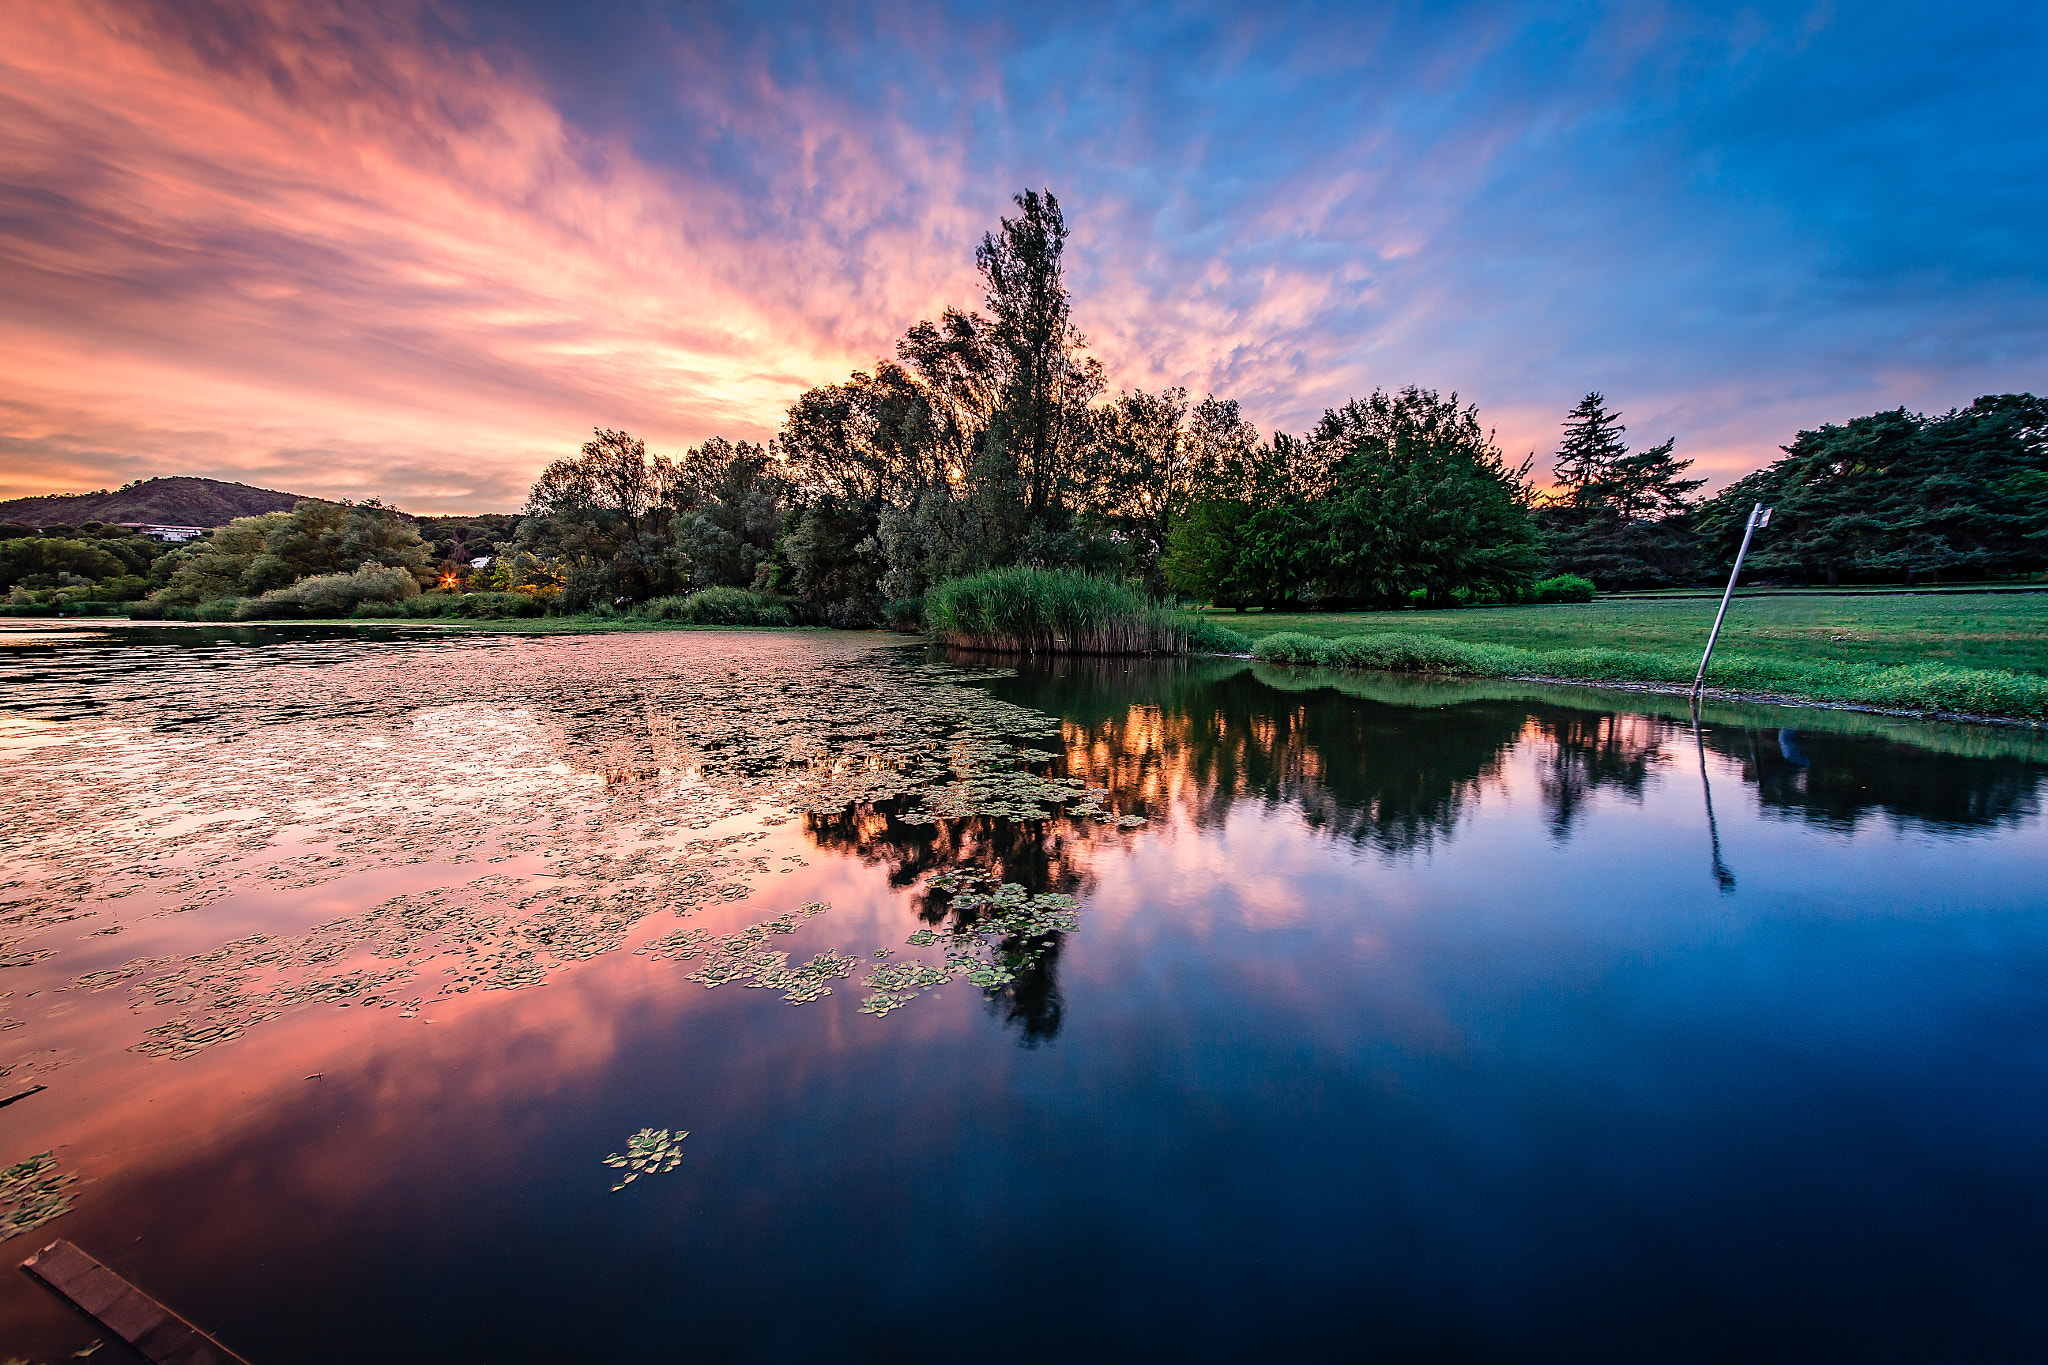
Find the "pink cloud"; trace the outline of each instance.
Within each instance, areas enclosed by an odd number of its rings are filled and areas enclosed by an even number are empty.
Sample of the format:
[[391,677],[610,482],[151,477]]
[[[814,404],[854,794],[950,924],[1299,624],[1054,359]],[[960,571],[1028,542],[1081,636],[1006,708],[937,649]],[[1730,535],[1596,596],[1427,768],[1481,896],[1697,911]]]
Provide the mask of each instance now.
[[13,453],[0,494],[76,486],[82,470],[276,476],[296,491],[392,495],[409,506],[507,505],[535,469],[597,424],[626,426],[669,448],[716,434],[765,436],[796,391],[873,360],[914,315],[962,294],[970,239],[957,213],[854,237],[862,191],[882,173],[866,147],[841,143],[812,191],[838,180],[820,216],[797,234],[748,235],[730,191],[679,181],[569,127],[528,78],[423,40],[415,27],[374,31],[335,8],[257,5],[246,11],[241,51],[226,58],[108,8],[89,5],[12,9],[1,23],[1,171],[20,230],[0,238],[0,363],[11,382],[0,433]]

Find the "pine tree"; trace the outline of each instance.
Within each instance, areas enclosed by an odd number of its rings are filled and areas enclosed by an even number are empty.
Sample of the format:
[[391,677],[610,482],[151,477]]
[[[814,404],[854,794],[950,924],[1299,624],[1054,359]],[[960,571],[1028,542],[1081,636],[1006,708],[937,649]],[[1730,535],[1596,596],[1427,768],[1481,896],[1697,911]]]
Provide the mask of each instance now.
[[1689,523],[1693,495],[1706,481],[1683,477],[1692,461],[1675,459],[1673,440],[1630,454],[1618,412],[1608,412],[1601,392],[1588,393],[1563,423],[1565,435],[1552,469],[1558,486],[1537,515],[1550,551],[1549,572],[1569,572],[1590,578],[1604,588],[1666,585],[1685,581],[1695,575],[1695,537]]
[[1751,553],[1758,572],[1804,581],[1894,582],[2035,572],[2048,563],[2048,401],[2028,393],[1982,396],[1968,408],[1932,418],[1900,408],[1800,432],[1779,460],[1732,486],[1701,508],[1698,522],[1722,565],[1732,558],[1750,507],[1759,500],[1775,508],[1770,534]]
[[1564,422],[1565,436],[1553,463],[1553,475],[1562,492],[1561,503],[1582,508],[1584,490],[1604,478],[1614,464],[1628,454],[1623,436],[1627,428],[1619,422],[1619,413],[1606,412],[1603,395],[1597,391],[1587,394]]

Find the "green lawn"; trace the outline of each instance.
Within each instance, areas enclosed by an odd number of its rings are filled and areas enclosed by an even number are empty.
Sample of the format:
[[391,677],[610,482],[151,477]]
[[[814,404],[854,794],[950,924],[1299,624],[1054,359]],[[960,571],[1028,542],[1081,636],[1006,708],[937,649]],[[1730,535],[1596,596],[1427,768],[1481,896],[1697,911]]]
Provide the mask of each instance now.
[[[1851,597],[1741,596],[1732,603],[1716,652],[1804,663],[1839,663],[1872,666],[1932,663],[2048,674],[2048,594],[1931,594]],[[1718,601],[1697,599],[1596,601],[1590,604],[1366,613],[1205,612],[1210,619],[1255,638],[1285,630],[1329,639],[1397,631],[1431,635],[1468,643],[1509,645],[1534,650],[1605,648],[1699,657]]]

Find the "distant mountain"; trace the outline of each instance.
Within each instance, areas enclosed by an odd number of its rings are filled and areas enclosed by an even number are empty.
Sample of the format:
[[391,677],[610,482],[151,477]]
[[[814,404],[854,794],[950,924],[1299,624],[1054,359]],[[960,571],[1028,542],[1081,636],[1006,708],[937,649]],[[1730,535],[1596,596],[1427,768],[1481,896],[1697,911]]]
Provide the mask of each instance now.
[[89,521],[219,527],[236,518],[290,509],[303,499],[301,495],[196,477],[151,478],[116,491],[20,498],[0,502],[0,521],[36,526],[63,525],[75,527]]

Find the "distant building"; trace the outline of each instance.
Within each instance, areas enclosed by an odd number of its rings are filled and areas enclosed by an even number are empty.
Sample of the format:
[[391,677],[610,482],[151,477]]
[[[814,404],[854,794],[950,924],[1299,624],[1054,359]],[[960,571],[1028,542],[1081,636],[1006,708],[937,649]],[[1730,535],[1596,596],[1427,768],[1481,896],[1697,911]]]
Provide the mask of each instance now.
[[470,567],[474,569],[484,569],[489,567],[492,563],[492,557],[488,556],[470,558],[469,563]]
[[205,527],[136,523],[117,523],[139,534],[168,543],[184,543],[205,534],[210,528]]

